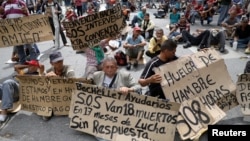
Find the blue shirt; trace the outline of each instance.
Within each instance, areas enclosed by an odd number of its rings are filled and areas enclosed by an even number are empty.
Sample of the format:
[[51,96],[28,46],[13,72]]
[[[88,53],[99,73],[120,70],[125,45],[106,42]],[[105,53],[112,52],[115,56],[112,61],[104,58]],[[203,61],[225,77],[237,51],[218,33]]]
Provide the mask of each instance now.
[[126,43],[133,45],[139,44],[143,42],[144,40],[143,36],[139,35],[134,41],[133,37],[133,33],[132,35],[127,36],[126,41]]

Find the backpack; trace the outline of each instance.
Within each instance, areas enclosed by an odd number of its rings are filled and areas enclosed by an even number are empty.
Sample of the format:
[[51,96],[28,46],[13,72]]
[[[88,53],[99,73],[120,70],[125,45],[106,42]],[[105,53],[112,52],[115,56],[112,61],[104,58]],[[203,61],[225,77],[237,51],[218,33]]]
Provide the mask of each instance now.
[[126,55],[123,51],[119,51],[115,53],[117,54],[114,55],[115,60],[116,58],[117,63],[119,66],[123,66],[127,65],[127,62]]

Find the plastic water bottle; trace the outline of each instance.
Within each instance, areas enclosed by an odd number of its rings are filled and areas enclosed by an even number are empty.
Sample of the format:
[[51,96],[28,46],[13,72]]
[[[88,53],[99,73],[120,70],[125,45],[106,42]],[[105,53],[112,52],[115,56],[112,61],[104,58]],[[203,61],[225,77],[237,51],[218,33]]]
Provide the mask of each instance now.
[[237,42],[235,40],[233,43],[233,50],[237,50]]

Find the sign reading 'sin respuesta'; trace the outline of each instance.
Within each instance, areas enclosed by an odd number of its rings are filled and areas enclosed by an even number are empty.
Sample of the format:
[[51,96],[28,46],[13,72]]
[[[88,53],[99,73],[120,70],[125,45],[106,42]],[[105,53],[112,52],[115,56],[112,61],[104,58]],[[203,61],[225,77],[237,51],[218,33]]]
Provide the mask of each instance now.
[[159,141],[163,141],[167,139],[169,141],[173,141],[175,134],[179,105],[178,103],[174,103],[161,100],[154,97],[145,96],[134,93],[129,93],[128,95],[124,95],[116,91],[104,88],[86,84],[76,83],[76,87],[77,91],[73,95],[71,103],[70,115],[70,127],[74,129],[94,135],[105,139],[112,140],[122,140],[131,141],[139,139],[142,140]]

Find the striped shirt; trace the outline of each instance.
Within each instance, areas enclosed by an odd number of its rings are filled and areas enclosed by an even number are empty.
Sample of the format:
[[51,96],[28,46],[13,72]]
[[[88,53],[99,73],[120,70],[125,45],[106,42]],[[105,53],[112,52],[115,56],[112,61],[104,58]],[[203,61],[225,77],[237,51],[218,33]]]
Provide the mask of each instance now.
[[[150,77],[156,73],[153,70],[153,68],[156,68],[173,60],[176,60],[177,58],[176,56],[172,59],[165,62],[161,60],[159,60],[161,59],[157,56],[153,58],[148,62],[147,63],[140,77],[142,79],[146,79]],[[160,98],[161,99],[166,99],[164,94],[160,83],[151,83],[150,85],[149,83],[149,88],[150,94],[151,96]]]
[[20,0],[11,0],[9,1],[9,0],[2,3],[2,8],[3,6],[5,13],[4,11],[3,18],[9,18],[7,19],[13,18],[17,18],[21,17],[28,16],[28,10],[26,13],[21,9],[24,7],[26,7],[26,5],[24,1]]

